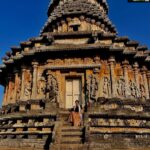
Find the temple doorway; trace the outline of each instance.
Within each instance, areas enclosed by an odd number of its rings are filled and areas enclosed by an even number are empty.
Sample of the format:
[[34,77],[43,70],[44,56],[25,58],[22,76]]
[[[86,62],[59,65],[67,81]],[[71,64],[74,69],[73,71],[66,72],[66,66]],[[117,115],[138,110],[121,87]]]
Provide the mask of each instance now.
[[81,84],[81,80],[80,78],[77,78],[73,79],[66,79],[66,108],[72,108],[74,105],[76,100],[79,100],[81,103],[82,88]]

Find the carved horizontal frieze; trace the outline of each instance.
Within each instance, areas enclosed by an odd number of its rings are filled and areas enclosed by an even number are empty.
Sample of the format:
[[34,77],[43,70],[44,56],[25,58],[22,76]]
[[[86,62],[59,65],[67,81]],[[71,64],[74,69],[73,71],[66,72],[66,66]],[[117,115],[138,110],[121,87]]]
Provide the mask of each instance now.
[[119,118],[104,118],[100,117],[102,118],[90,118],[89,121],[89,125],[92,127],[109,127],[107,126],[112,127],[134,127],[143,128],[141,127],[146,128],[146,127],[149,128],[150,126],[150,121],[147,119],[148,120],[144,119],[140,119],[142,120],[137,119],[133,119],[123,118],[125,119]]
[[92,134],[96,133],[100,133],[98,134],[102,133],[106,133],[104,134],[110,133],[108,134],[113,133],[129,133],[140,134],[138,133],[143,134],[150,134],[150,129],[148,128],[129,128],[123,127],[125,128],[113,127],[108,127],[110,128],[102,127],[97,128],[99,127],[95,128],[96,127],[90,127],[90,133],[94,133]]
[[110,45],[95,44],[88,44],[78,45],[80,46],[76,45],[74,45],[70,46],[72,45],[66,45],[68,44],[65,45],[61,44],[58,46],[56,46],[52,45],[54,46],[49,46],[45,47],[45,46],[38,48],[35,49],[36,54],[37,53],[42,52],[46,52],[51,51],[49,52],[66,51],[70,51],[73,50],[71,51],[81,50],[79,51],[84,50],[82,51],[97,49],[107,49],[109,50]]
[[54,70],[58,70],[71,69],[88,69],[99,68],[102,66],[100,64],[94,65],[89,64],[87,65],[72,65],[66,66],[68,65],[64,66],[66,65],[62,66],[54,66],[44,67],[45,70],[49,70],[47,69]]

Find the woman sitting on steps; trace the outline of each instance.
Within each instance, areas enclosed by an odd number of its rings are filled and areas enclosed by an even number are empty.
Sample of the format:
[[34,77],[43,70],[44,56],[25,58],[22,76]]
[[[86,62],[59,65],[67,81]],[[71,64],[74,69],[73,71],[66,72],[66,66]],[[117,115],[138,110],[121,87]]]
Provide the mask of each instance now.
[[80,106],[79,101],[80,100],[76,100],[75,102],[75,106],[73,108],[69,117],[69,122],[72,122],[73,124],[73,126],[81,126],[82,122],[82,106]]

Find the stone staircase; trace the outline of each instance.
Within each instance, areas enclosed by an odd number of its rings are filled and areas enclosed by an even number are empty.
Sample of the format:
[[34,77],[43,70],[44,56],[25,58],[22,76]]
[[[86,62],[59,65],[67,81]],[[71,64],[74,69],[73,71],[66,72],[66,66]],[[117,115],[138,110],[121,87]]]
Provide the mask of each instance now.
[[83,140],[83,129],[85,128],[81,127],[76,127],[70,126],[66,126],[66,124],[62,127],[61,132],[61,137],[60,146],[61,150],[75,150],[80,149],[83,145],[84,141]]
[[53,150],[83,150],[87,149],[85,144],[84,143],[84,126],[78,127],[76,127],[72,126],[72,124],[68,122],[68,119],[70,112],[66,110],[62,110],[64,111],[60,111],[60,118],[62,122],[62,125],[60,131],[61,137],[59,143],[60,144],[54,144],[56,145],[50,148]]

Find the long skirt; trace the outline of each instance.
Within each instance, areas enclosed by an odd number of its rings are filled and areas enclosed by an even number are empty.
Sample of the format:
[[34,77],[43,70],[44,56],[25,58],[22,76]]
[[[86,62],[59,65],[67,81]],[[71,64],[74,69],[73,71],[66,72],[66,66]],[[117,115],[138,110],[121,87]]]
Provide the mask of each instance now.
[[78,112],[71,112],[69,119],[69,121],[73,123],[74,126],[80,126],[81,124],[81,114]]

